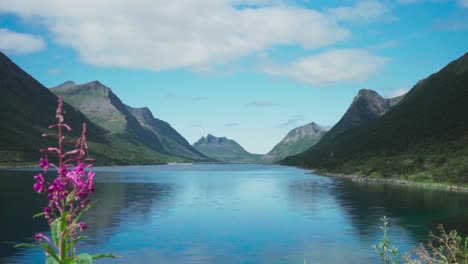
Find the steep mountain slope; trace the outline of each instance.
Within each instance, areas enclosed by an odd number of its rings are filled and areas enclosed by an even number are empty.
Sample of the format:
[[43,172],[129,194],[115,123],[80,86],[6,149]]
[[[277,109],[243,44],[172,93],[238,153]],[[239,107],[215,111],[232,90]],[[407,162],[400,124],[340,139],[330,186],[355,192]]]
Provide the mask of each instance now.
[[67,82],[51,89],[55,94],[63,96],[66,101],[81,111],[91,120],[95,122],[107,130],[114,137],[119,137],[120,144],[131,145],[135,145],[147,148],[154,152],[162,153],[174,157],[167,159],[174,161],[209,161],[209,159],[195,149],[176,131],[167,123],[154,117],[148,108],[133,108],[124,104],[109,88],[97,81],[94,81],[89,83],[78,85],[71,82]]
[[284,159],[284,158],[298,154],[308,149],[318,142],[322,138],[326,131],[321,128],[313,122],[308,124],[298,127],[290,131],[278,144],[274,146],[272,150],[262,157],[262,160],[275,162]]
[[[12,165],[30,162],[36,162],[39,156],[38,149],[54,143],[52,141],[43,139],[40,135],[45,131],[49,125],[55,123],[55,112],[57,105],[57,97],[50,92],[49,90],[20,68],[4,54],[0,52],[0,88],[2,95],[0,99],[0,163]],[[98,135],[103,131],[88,121],[84,115],[67,104],[64,104],[66,122],[75,129],[81,128],[81,124],[86,121],[89,125],[89,138],[97,142],[104,142],[103,138]]]
[[302,154],[286,159],[283,163],[319,168],[334,172],[354,173],[362,175],[371,175],[385,177],[399,176],[437,181],[468,182],[468,54],[465,55],[449,64],[441,70],[416,84],[403,100],[381,117],[365,125],[338,133],[332,133],[335,127],[316,145]]
[[252,154],[248,152],[235,141],[231,139],[224,137],[216,137],[210,134],[205,137],[201,137],[197,142],[193,144],[194,148],[196,149],[205,155],[215,160],[224,162],[241,163],[248,163],[259,162],[262,155]]
[[405,97],[403,96],[389,99],[385,99],[376,92],[368,89],[361,89],[346,112],[340,120],[330,131],[330,135],[338,134],[349,129],[364,126],[375,120],[383,115],[400,102]]
[[176,156],[183,158],[187,158],[191,160],[198,161],[210,161],[210,159],[201,153],[188,143],[186,139],[179,134],[170,124],[162,120],[155,118],[149,109],[145,107],[143,108],[134,108],[126,105],[127,110],[137,119],[141,126],[147,129],[156,135],[165,151],[170,154]]

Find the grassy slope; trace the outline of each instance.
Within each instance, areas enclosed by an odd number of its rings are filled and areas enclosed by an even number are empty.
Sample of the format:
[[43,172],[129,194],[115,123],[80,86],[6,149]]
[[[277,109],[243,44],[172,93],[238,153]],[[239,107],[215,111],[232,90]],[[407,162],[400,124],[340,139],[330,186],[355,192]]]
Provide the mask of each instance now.
[[[55,123],[55,112],[57,104],[57,97],[35,79],[21,69],[2,53],[0,53],[0,89],[2,93],[0,100],[0,166],[16,166],[36,164],[40,156],[39,149],[56,144],[55,142],[41,137],[41,133],[46,132],[49,125]],[[160,163],[168,159],[157,153],[149,153],[146,149],[135,147],[130,148],[123,144],[121,139],[115,136],[107,136],[106,131],[89,120],[79,111],[65,103],[64,106],[66,123],[76,130],[75,136],[79,131],[83,122],[88,123],[88,136],[90,147],[90,154],[97,158],[97,164],[121,164]]]
[[105,137],[112,146],[120,150],[117,152],[110,152],[109,146],[96,144],[94,146],[97,153],[108,153],[112,158],[112,164],[146,164],[159,163],[167,161],[184,161],[187,159],[174,157],[165,152],[157,137],[142,127],[136,119],[131,114],[117,96],[113,94],[111,90],[100,83],[96,81],[81,85],[72,85],[51,89],[54,93],[64,97],[64,100],[83,112],[92,121],[101,126],[105,129]]
[[348,130],[332,137],[326,137],[316,145],[302,154],[284,160],[283,164],[300,165],[335,172],[383,177],[401,177],[421,181],[429,181],[468,182],[468,53],[453,62],[437,73],[416,84],[402,102],[376,121],[366,126]]

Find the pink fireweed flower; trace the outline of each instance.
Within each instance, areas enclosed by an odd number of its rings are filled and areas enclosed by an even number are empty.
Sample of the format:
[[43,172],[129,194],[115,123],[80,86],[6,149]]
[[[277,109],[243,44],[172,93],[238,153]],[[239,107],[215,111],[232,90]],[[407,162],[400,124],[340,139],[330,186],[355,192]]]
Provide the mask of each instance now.
[[44,171],[47,171],[49,168],[49,163],[47,157],[42,157],[44,158],[40,158],[40,160],[39,167],[44,169]]
[[35,241],[39,243],[43,241],[44,240],[45,240],[50,243],[51,242],[49,238],[45,235],[41,233],[36,233],[34,236]]
[[39,167],[44,168],[48,166],[49,164],[47,157],[42,157],[44,158],[40,158],[40,162]]
[[78,223],[77,224],[78,228],[79,226],[80,231],[82,231],[88,228],[87,224],[84,222],[80,222]]
[[41,193],[43,191],[45,182],[42,174],[39,174],[34,176],[34,179],[38,181],[33,185],[34,190],[38,193]]
[[43,212],[46,219],[49,219],[51,214],[52,209],[49,207],[45,207],[44,209],[43,207]]
[[38,242],[42,242],[43,240],[44,235],[41,233],[36,233],[34,236],[35,241]]
[[95,192],[94,184],[94,180],[95,172],[91,171],[89,172],[88,173],[88,190],[93,193]]
[[[52,241],[48,237],[41,233],[35,234],[34,238],[45,251],[58,250],[57,255],[60,260],[68,263],[75,258],[76,248],[73,241],[77,238],[78,232],[88,228],[88,225],[84,222],[78,222],[81,216],[87,209],[87,207],[91,204],[87,194],[95,192],[94,182],[95,172],[84,170],[91,167],[93,159],[86,158],[87,151],[86,136],[86,124],[83,124],[81,136],[75,140],[69,140],[65,132],[73,130],[68,125],[63,123],[64,119],[63,112],[63,100],[60,96],[56,113],[57,123],[48,127],[57,131],[54,133],[46,133],[42,136],[55,138],[58,142],[57,146],[50,146],[40,150],[44,155],[39,162],[39,167],[43,169],[43,172],[33,177],[35,181],[33,185],[34,190],[38,193],[46,193],[48,200],[47,207],[42,208],[42,214],[52,229],[56,230],[57,225],[59,225],[60,239]],[[50,167],[57,169],[56,174],[56,178],[52,181],[45,181],[44,176],[49,170]],[[71,149],[65,148],[72,143],[75,147]],[[54,163],[50,163],[48,158],[52,158]],[[56,233],[52,232],[55,238]]]

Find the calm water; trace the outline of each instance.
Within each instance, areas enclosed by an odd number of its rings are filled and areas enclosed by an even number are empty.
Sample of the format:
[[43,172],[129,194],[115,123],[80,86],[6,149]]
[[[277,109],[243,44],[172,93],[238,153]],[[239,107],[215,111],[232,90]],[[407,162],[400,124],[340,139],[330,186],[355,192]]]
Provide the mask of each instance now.
[[[308,174],[304,170],[288,167],[256,165],[175,165],[171,166],[150,166],[97,168],[96,204],[88,214],[87,221],[91,227],[88,231],[89,238],[81,245],[81,249],[91,252],[111,252],[121,254],[123,259],[97,262],[107,263],[303,263],[305,257],[308,263],[377,263],[377,259],[370,246],[381,237],[379,217],[386,215],[391,218],[390,238],[404,251],[416,246],[439,222],[468,234],[468,195],[441,191],[418,189],[400,186],[354,183],[350,181]],[[12,249],[15,243],[28,241],[35,232],[48,230],[43,219],[30,219],[46,202],[32,190],[32,171],[0,171],[1,186],[0,199],[0,263],[40,263],[43,259],[42,253],[34,249]]]

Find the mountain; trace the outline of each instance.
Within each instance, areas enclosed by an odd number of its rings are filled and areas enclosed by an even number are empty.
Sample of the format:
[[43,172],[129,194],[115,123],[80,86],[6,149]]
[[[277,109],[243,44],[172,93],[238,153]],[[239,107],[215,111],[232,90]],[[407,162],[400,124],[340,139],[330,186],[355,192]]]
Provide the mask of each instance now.
[[50,89],[53,93],[64,97],[64,100],[83,112],[89,119],[103,127],[107,131],[109,136],[126,146],[140,149],[146,153],[163,155],[166,160],[173,161],[208,161],[209,159],[197,151],[176,131],[167,123],[154,117],[148,108],[133,108],[124,104],[112,91],[110,88],[97,81],[87,83],[78,85],[70,81]]
[[210,134],[205,137],[200,138],[197,142],[193,144],[193,147],[208,157],[218,161],[234,163],[252,163],[259,162],[262,155],[252,154],[248,152],[234,140],[223,137],[216,137]]
[[400,102],[404,97],[404,95],[389,99],[385,99],[376,92],[368,89],[361,89],[346,112],[340,120],[330,131],[330,136],[353,128],[364,126],[375,120],[383,115]]
[[126,105],[127,110],[137,119],[141,126],[147,129],[156,135],[163,147],[166,152],[172,155],[191,160],[196,161],[210,161],[210,159],[201,153],[188,143],[188,141],[182,136],[168,123],[162,120],[155,118],[149,109],[145,107],[143,108],[134,108]]
[[[0,52],[0,88],[2,95],[0,98],[0,163],[5,164],[17,164],[27,162],[36,162],[40,155],[38,150],[44,147],[48,144],[52,144],[52,141],[43,139],[40,135],[45,132],[48,126],[56,122],[55,117],[55,112],[57,105],[57,97],[31,76],[20,68],[4,54]],[[72,127],[80,128],[82,122],[88,122],[87,118],[67,104],[64,104],[64,109],[67,113],[66,120]],[[98,138],[96,132],[89,137],[96,139]],[[90,126],[90,131],[97,131],[96,127]]]
[[313,122],[308,124],[298,127],[290,131],[278,144],[274,146],[272,150],[262,157],[262,160],[275,162],[284,159],[284,158],[298,154],[308,149],[314,145],[322,138],[326,131]]
[[438,72],[417,83],[402,100],[380,117],[359,126],[340,131],[334,127],[324,136],[320,142],[305,152],[282,161],[283,164],[299,165],[334,172],[383,177],[400,177],[411,179],[433,181],[468,182],[468,53],[458,59],[450,63]]

